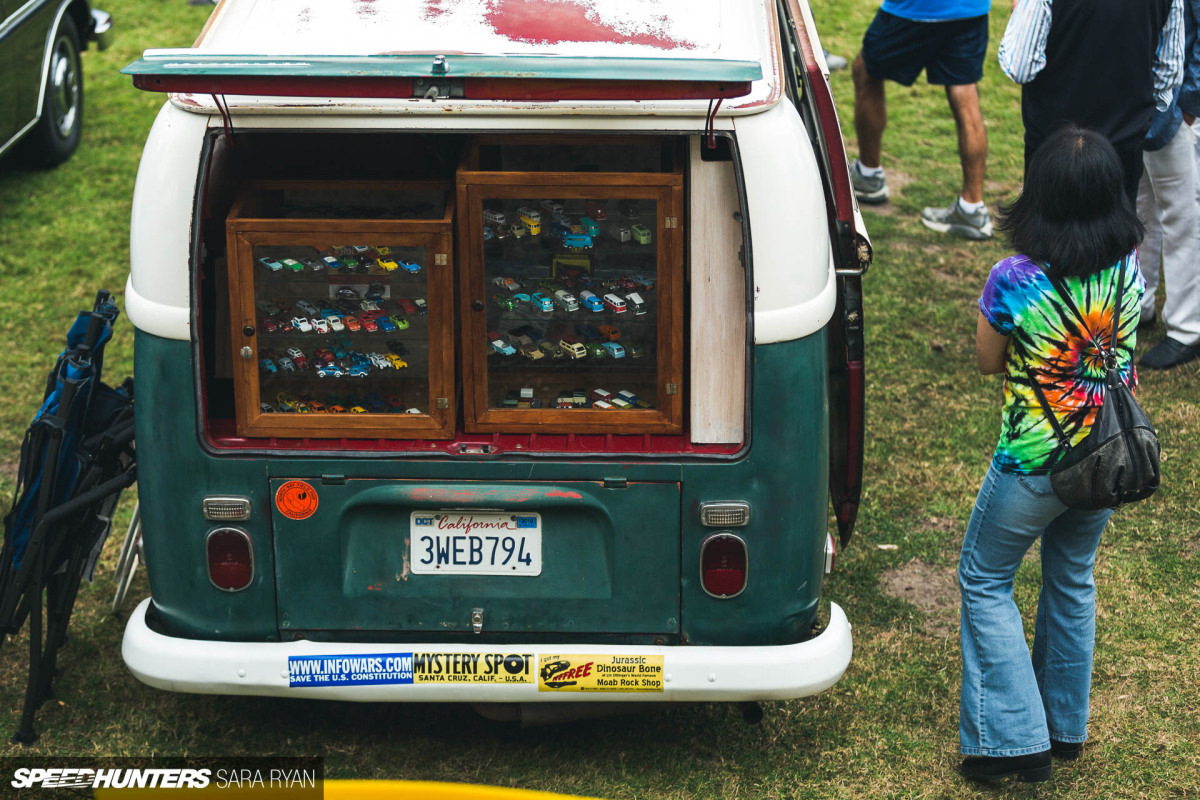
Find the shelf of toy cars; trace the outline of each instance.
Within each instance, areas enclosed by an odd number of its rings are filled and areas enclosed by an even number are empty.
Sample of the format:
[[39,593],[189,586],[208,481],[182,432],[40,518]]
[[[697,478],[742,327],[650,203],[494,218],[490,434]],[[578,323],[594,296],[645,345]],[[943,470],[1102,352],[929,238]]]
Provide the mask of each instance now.
[[[489,387],[489,408],[509,410],[526,409],[530,410],[543,409],[565,412],[602,409],[612,411],[640,412],[653,411],[657,390],[653,381],[621,379],[613,380],[606,378],[602,381],[583,382],[549,381],[531,381]],[[614,397],[620,397],[623,405],[611,402]],[[598,402],[608,402],[610,407],[594,405]]]
[[328,407],[340,405],[346,408],[366,402],[368,409],[372,404],[369,399],[371,395],[379,396],[391,410],[372,412],[389,414],[413,408],[423,410],[429,408],[430,400],[428,381],[422,380],[398,387],[393,381],[381,380],[374,376],[363,378],[324,379],[315,377],[310,371],[291,374],[286,373],[272,376],[261,384],[260,403],[270,406],[278,413],[288,413],[279,399],[285,395],[307,402],[316,401]]

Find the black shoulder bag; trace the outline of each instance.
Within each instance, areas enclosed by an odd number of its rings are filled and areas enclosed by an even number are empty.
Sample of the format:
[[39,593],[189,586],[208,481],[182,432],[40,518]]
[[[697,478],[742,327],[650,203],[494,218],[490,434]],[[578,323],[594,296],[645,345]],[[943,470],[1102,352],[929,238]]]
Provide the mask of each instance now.
[[1127,260],[1121,261],[1112,332],[1108,348],[1102,347],[1065,289],[1052,277],[1050,282],[1087,333],[1103,358],[1106,369],[1104,400],[1086,437],[1074,446],[1053,412],[1030,367],[1025,365],[1031,386],[1059,441],[1063,454],[1049,472],[1052,487],[1058,499],[1070,508],[1088,510],[1116,507],[1148,498],[1158,489],[1160,477],[1160,445],[1152,424],[1121,377],[1116,352]]

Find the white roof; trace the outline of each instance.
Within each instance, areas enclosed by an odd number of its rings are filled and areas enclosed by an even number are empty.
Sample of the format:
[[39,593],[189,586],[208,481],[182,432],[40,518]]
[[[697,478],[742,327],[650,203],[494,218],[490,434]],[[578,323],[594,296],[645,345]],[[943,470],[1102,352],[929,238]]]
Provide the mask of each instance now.
[[[413,54],[444,55],[452,64],[454,55],[505,55],[758,61],[764,78],[755,82],[749,95],[724,101],[721,112],[757,111],[779,99],[780,82],[774,50],[777,26],[771,0],[221,0],[191,51],[202,55],[319,56],[355,56]],[[245,110],[318,105],[330,111],[442,112],[451,103],[459,110],[497,112],[496,101],[355,99],[332,104],[321,98],[259,98],[229,96],[229,105]],[[672,100],[637,103],[639,113],[707,111],[707,100]],[[175,95],[176,103],[189,110],[216,110],[207,94]],[[535,104],[547,111],[563,111],[564,102]],[[597,105],[609,108],[635,103],[606,101]],[[587,107],[590,103],[570,101],[572,108]],[[521,113],[538,110],[523,102]]]

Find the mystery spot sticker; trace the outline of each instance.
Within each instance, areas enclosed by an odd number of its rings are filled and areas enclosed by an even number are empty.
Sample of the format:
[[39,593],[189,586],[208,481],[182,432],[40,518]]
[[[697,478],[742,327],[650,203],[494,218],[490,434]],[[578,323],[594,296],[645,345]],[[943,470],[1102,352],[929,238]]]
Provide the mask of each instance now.
[[294,480],[286,482],[280,486],[275,495],[276,506],[282,515],[293,520],[305,520],[314,514],[318,506],[318,496],[313,487],[305,481]]

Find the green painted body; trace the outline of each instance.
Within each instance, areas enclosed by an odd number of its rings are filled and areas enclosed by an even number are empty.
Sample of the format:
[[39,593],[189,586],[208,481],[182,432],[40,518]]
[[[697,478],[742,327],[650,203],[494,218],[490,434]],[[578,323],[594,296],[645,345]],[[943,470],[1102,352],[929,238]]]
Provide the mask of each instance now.
[[[746,645],[786,644],[806,639],[815,620],[822,581],[827,524],[828,447],[825,334],[753,348],[751,448],[734,460],[464,458],[317,457],[282,453],[276,457],[205,451],[197,426],[192,345],[137,331],[135,365],[138,403],[139,487],[147,570],[160,626],[170,634],[199,639],[261,641],[297,638],[355,641],[523,641]],[[539,512],[543,519],[543,574],[538,577],[405,575],[404,558],[411,510],[515,508]],[[753,510],[750,525],[735,530],[749,545],[748,587],[731,600],[711,597],[700,587],[699,546],[715,530],[699,524],[701,501],[746,500]],[[232,593],[219,590],[207,578],[204,539],[214,525],[202,519],[202,498],[223,493],[251,497],[253,518],[241,524],[254,541],[255,577],[249,589]],[[308,480],[319,491],[318,511],[305,521],[286,520],[273,505],[274,492],[283,480]],[[485,610],[484,634],[470,633],[470,610]]]

